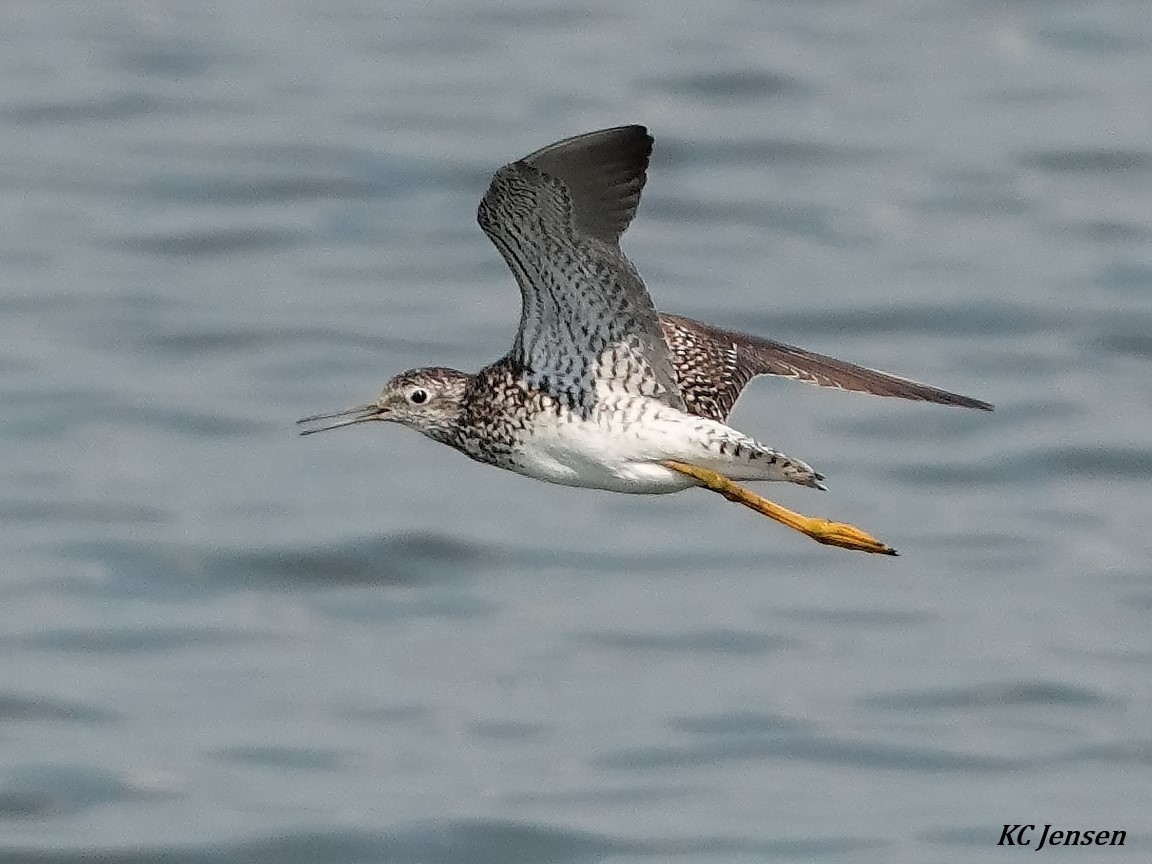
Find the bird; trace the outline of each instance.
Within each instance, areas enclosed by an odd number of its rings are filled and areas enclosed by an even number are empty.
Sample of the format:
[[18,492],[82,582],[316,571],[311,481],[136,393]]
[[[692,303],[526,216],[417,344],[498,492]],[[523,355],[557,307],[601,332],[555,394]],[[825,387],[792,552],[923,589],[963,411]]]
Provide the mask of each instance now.
[[667,494],[702,485],[826,544],[891,555],[897,551],[854,526],[792,512],[747,490],[737,481],[783,481],[823,490],[825,477],[808,464],[727,425],[730,413],[747,384],[760,375],[780,376],[823,387],[989,411],[989,403],[785,344],[657,311],[640,274],[621,249],[619,240],[637,213],[655,139],[643,125],[625,125],[566,138],[499,168],[477,208],[478,224],[502,256],[521,291],[521,316],[512,347],[504,356],[473,374],[439,366],[414,368],[391,377],[375,400],[346,410],[301,418],[305,435],[373,421],[404,425],[477,461],[552,483],[635,494]]

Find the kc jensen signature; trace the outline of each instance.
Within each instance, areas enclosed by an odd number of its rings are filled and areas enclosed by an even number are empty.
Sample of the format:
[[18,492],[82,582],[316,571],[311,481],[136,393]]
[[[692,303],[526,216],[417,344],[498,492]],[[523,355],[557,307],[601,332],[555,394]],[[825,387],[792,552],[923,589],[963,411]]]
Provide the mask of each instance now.
[[[1053,846],[1125,846],[1126,830],[1077,830],[1061,829],[1053,830],[1052,824],[1044,824],[1034,851]],[[1029,836],[1038,829],[1035,824],[1004,824],[997,846],[1031,846],[1033,837]]]

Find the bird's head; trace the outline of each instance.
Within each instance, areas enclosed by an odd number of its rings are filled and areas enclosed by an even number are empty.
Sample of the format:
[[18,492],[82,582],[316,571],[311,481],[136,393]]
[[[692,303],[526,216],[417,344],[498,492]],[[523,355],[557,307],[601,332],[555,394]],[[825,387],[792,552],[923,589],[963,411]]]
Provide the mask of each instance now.
[[340,412],[310,416],[297,421],[300,425],[336,420],[302,431],[304,435],[372,421],[396,422],[414,429],[435,440],[444,441],[450,436],[459,417],[466,386],[471,376],[456,370],[440,367],[430,367],[405,371],[395,376],[386,383],[375,401]]

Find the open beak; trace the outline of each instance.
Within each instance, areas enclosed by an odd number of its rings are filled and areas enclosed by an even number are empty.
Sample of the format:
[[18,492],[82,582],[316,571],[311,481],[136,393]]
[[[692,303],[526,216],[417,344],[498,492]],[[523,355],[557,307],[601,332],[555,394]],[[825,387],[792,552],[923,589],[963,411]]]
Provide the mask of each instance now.
[[305,424],[331,420],[338,421],[301,431],[300,435],[307,435],[362,423],[386,419],[386,411],[376,403],[370,403],[335,413],[315,415],[299,419],[296,424]]

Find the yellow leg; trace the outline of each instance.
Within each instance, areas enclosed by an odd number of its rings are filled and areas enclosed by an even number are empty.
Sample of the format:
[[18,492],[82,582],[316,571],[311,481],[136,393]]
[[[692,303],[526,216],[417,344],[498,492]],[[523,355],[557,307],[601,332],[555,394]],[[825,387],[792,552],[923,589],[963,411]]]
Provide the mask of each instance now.
[[887,555],[897,555],[898,551],[850,524],[833,522],[819,517],[808,517],[785,508],[751,492],[730,479],[716,472],[696,466],[675,461],[664,461],[664,466],[696,479],[705,487],[722,495],[729,500],[742,504],[766,516],[806,535],[820,543],[854,550]]

